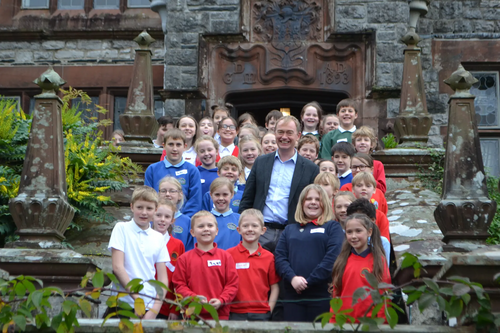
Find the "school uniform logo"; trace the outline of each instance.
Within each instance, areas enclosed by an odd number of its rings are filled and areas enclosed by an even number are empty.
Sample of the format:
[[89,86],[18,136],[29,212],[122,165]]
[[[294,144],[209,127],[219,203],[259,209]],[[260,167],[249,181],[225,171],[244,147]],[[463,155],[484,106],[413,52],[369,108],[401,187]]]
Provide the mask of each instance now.
[[361,271],[360,275],[362,278],[366,278],[365,274],[364,273],[365,269],[368,273],[371,273],[372,272],[370,268],[369,267],[365,267],[361,269]]
[[232,202],[232,206],[237,207],[239,207],[240,203],[240,200],[235,200]]
[[180,177],[179,179],[178,177],[178,180],[181,185],[185,185],[186,183],[186,182],[185,178]]
[[371,198],[370,201],[375,207],[378,211],[379,208],[379,205],[377,201],[375,199]]
[[180,234],[184,233],[183,232],[183,228],[179,226],[174,226],[173,231],[173,233]]
[[177,260],[179,256],[179,254],[178,253],[174,251],[175,252],[170,253],[171,262],[172,261],[177,261]]
[[233,230],[237,230],[237,226],[233,223],[228,223],[227,226],[228,229]]
[[209,260],[207,261],[208,267],[218,266],[221,266],[221,260]]

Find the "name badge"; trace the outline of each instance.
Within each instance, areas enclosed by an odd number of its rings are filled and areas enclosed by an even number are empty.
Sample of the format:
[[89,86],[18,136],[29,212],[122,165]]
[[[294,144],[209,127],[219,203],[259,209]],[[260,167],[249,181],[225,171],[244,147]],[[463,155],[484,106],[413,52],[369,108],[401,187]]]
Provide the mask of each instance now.
[[244,263],[236,263],[236,269],[249,269],[250,263],[248,262]]
[[347,138],[343,138],[345,139],[341,139],[337,140],[337,143],[342,142],[348,142]]
[[325,231],[325,229],[323,228],[314,228],[316,229],[311,229],[310,233],[324,233]]
[[207,263],[208,263],[208,267],[217,266],[221,266],[221,260],[208,260]]
[[201,182],[202,184],[205,183],[205,179],[201,179]]
[[177,171],[175,172],[176,176],[177,176],[181,175],[186,174],[188,173],[187,169],[185,169],[183,170]]

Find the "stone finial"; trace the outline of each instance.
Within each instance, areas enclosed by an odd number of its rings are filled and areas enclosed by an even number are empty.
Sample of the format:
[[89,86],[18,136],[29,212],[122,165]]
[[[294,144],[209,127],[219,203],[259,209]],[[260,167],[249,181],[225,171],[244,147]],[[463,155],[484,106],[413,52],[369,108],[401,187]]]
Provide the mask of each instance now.
[[419,36],[415,31],[414,29],[410,28],[407,34],[402,37],[401,40],[401,41],[409,47],[416,47],[418,43],[422,40]]
[[428,5],[430,4],[430,0],[410,0],[409,6],[410,10],[410,19],[409,23],[410,29],[411,29],[415,30],[420,16],[424,16],[427,14],[428,10]]
[[469,71],[465,70],[463,66],[460,64],[457,70],[451,74],[451,75],[448,79],[444,80],[445,85],[446,84],[455,91],[455,95],[457,94],[466,95],[470,95],[470,88],[478,81]]
[[155,42],[155,39],[151,37],[147,31],[145,30],[139,34],[134,40],[137,43],[141,49],[147,49],[151,43]]
[[58,73],[54,71],[52,67],[48,67],[50,68],[43,73],[37,79],[32,82],[36,84],[42,89],[42,94],[55,94],[59,91],[60,87],[66,83],[59,75]]

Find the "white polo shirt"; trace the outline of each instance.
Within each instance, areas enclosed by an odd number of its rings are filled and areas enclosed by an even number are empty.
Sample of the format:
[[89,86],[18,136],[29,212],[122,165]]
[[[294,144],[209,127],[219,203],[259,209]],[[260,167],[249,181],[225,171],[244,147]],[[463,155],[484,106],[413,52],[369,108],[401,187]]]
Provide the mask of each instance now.
[[188,162],[193,165],[196,165],[196,159],[197,155],[193,145],[192,147],[188,149],[183,152],[183,157],[186,162]]
[[[124,266],[127,274],[131,280],[137,278],[144,280],[142,281],[154,280],[156,271],[155,266],[156,263],[165,263],[170,262],[170,258],[163,235],[151,228],[143,230],[132,220],[128,222],[118,222],[113,229],[108,246],[108,250],[114,249],[124,252]],[[154,287],[148,283],[144,283],[144,289],[139,293],[156,297],[156,291]],[[133,307],[135,302],[130,295],[119,298]],[[154,299],[147,297],[143,297],[147,309],[152,307],[154,303]],[[113,288],[120,290],[125,290],[122,286],[118,285]]]
[[222,158],[226,156],[232,155],[233,152],[235,148],[235,146],[233,142],[232,144],[226,147],[219,145],[219,154],[220,158]]

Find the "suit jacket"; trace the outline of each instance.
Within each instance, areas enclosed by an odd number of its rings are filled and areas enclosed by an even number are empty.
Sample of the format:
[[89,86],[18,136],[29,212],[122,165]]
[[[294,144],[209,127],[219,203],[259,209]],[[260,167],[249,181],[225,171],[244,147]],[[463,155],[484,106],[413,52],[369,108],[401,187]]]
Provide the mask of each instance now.
[[[275,152],[258,157],[255,161],[248,178],[246,182],[246,186],[240,203],[239,210],[240,215],[245,210],[249,208],[254,208],[263,211],[270,184],[273,166],[275,158]],[[295,213],[301,191],[308,185],[313,183],[315,178],[319,173],[319,167],[312,162],[298,155],[293,175],[288,204],[288,223],[295,223]]]

